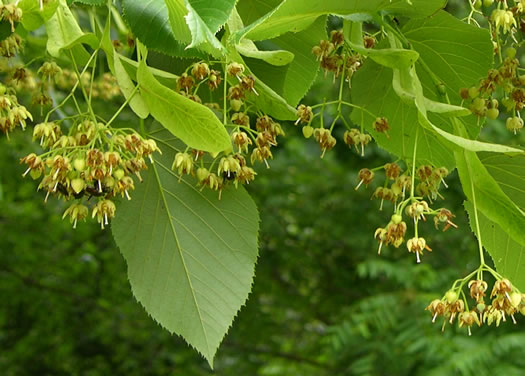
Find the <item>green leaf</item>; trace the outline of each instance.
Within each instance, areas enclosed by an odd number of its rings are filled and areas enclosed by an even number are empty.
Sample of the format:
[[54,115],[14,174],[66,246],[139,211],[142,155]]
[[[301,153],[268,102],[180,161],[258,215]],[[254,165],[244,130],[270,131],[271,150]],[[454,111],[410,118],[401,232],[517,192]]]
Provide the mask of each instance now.
[[294,59],[288,67],[283,86],[283,91],[282,95],[291,106],[295,107],[310,89],[316,78],[319,70],[319,62],[312,52],[312,47],[320,42],[320,40],[326,38],[326,17],[319,17],[309,28],[297,33],[287,33],[279,37],[268,41],[271,43],[294,54]]
[[344,1],[336,0],[285,0],[276,8],[235,34],[234,39],[238,41],[244,37],[254,40],[271,39],[290,31],[297,32],[303,30],[309,26],[319,17],[323,15],[332,14],[343,16],[362,13],[374,14],[380,11],[412,17],[422,17],[430,15],[445,6],[447,0],[412,0],[411,4],[405,0],[394,0],[390,1],[378,0],[348,0]]
[[164,0],[168,10],[171,29],[176,40],[183,43],[191,43],[191,34],[189,29],[185,21],[185,16],[187,15],[187,11],[184,0]]
[[[368,59],[354,77],[352,95],[356,104],[370,111],[353,110],[352,121],[363,125],[374,137],[380,146],[406,160],[410,158],[413,151],[415,130],[421,120],[424,126],[420,133],[420,148],[418,148],[418,163],[427,163],[437,166],[453,167],[455,162],[450,149],[453,145],[464,140],[453,137],[454,129],[450,116],[466,115],[465,110],[442,103],[446,98],[440,94],[437,83],[442,83],[452,103],[460,104],[459,88],[470,86],[486,75],[492,64],[492,44],[489,33],[479,28],[465,24],[445,12],[440,12],[429,19],[411,20],[403,30],[410,43],[420,56],[416,65],[417,71],[407,69],[396,71],[399,76],[395,79],[391,70]],[[479,132],[477,120],[472,116],[453,119],[467,129],[469,135],[474,138]],[[391,128],[388,134],[390,138],[373,130],[372,125],[377,115],[388,118]],[[466,140],[467,147],[476,150],[494,146]],[[422,118],[413,105],[417,99],[419,108],[424,113]]]
[[77,21],[71,12],[65,0],[59,0],[59,4],[57,9],[53,16],[45,23],[48,37],[47,45],[47,49],[50,55],[56,58],[58,58],[63,49],[70,49],[84,43],[95,49],[100,44],[98,39],[93,33],[84,33],[79,26]]
[[236,0],[186,0],[191,7],[199,16],[209,30],[213,34],[217,33],[222,26],[227,22],[235,6]]
[[187,47],[191,48],[194,47],[198,47],[216,57],[221,57],[226,51],[220,41],[215,37],[215,33],[211,31],[205,20],[201,16],[192,6],[188,1],[186,5],[188,12],[186,16],[186,22],[190,30],[192,37],[191,44]]
[[152,116],[174,135],[179,138],[188,146],[196,149],[211,152],[219,152],[231,148],[230,136],[216,116],[209,108],[195,102],[160,84],[143,61],[138,65],[137,77],[142,97],[146,103]]
[[59,4],[59,0],[53,0],[46,2],[40,10],[40,2],[33,0],[23,0],[18,3],[18,7],[22,10],[23,14],[21,22],[24,27],[27,31],[32,31],[37,29],[41,26],[52,17],[56,10]]
[[79,3],[92,6],[102,6],[107,4],[107,0],[74,0],[73,3]]
[[[381,147],[405,160],[410,160],[413,154],[416,130],[419,126],[418,112],[414,105],[407,104],[400,100],[392,86],[393,74],[391,69],[380,65],[368,59],[363,66],[356,74],[352,83],[352,91],[353,103],[363,107],[366,111],[357,109],[352,112],[351,118],[354,122],[362,125],[371,133],[376,141]],[[444,166],[450,169],[454,164],[454,158],[447,146],[442,143],[434,131],[427,128],[420,128],[419,141],[416,164],[428,164],[436,166]],[[377,117],[386,117],[390,125],[388,136],[377,132],[373,129],[373,123]]]
[[131,200],[119,204],[118,213],[112,224],[113,235],[128,265],[128,275],[134,295],[154,319],[171,332],[180,335],[206,358],[212,367],[215,353],[238,311],[245,302],[251,289],[258,252],[257,241],[259,218],[256,206],[244,189],[225,188],[220,201],[216,192],[201,190],[195,186],[195,179],[186,176],[181,179],[170,169],[176,151],[170,142],[171,135],[164,131],[154,135],[164,154],[155,158],[155,162],[148,170],[143,183],[138,184]]
[[146,0],[142,1],[132,0],[122,0],[122,5],[124,17],[135,36],[150,49],[163,53],[170,56],[181,57],[188,57],[207,58],[206,54],[196,49],[186,49],[184,44],[178,41],[174,34],[170,25],[168,9],[164,0]]
[[[525,268],[525,244],[521,244],[512,239],[503,229],[503,228],[489,219],[478,211],[478,217],[482,244],[493,259],[495,267],[500,274],[511,281],[521,291],[525,291],[525,273],[522,272]],[[474,206],[469,202],[465,202],[465,208],[468,210],[471,229],[476,233],[475,219],[474,214]]]
[[488,153],[480,153],[479,156],[482,163],[492,177],[498,184],[506,195],[517,205],[521,208],[525,209],[525,155],[508,155]]
[[467,150],[463,151],[455,152],[457,167],[464,193],[470,202],[474,202],[473,188],[478,210],[490,220],[494,222],[501,227],[509,234],[510,238],[522,245],[525,245],[525,234],[523,230],[525,227],[525,214],[503,191],[496,181],[494,180],[480,160],[476,153]]

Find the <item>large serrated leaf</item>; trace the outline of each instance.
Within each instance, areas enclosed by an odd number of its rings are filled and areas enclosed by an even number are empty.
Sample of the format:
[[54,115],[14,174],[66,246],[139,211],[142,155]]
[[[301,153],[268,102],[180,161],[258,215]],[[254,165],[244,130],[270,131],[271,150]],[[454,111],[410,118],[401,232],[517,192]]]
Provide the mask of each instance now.
[[191,5],[192,9],[198,13],[200,17],[212,34],[217,33],[222,26],[226,23],[235,6],[236,0],[187,0],[187,3]]
[[238,41],[244,37],[254,40],[261,40],[273,38],[290,31],[297,32],[303,30],[309,26],[321,15],[334,14],[343,16],[353,14],[367,13],[372,14],[382,11],[384,12],[412,17],[422,17],[430,15],[445,6],[447,0],[394,0],[390,1],[378,0],[348,0],[344,1],[336,0],[285,0],[276,8],[235,34],[234,38]]
[[176,150],[169,140],[174,138],[166,130],[154,135],[164,154],[157,157],[144,178],[144,182],[138,185],[131,200],[118,204],[118,214],[112,225],[113,235],[128,265],[128,274],[134,295],[152,317],[171,332],[180,335],[206,358],[211,366],[218,347],[238,311],[245,302],[251,289],[257,255],[257,239],[259,218],[256,206],[244,189],[225,189],[220,201],[216,192],[198,189],[193,178],[184,177],[181,181],[170,169]]
[[171,29],[176,40],[183,43],[191,43],[191,34],[188,26],[185,21],[185,16],[187,15],[187,11],[184,0],[164,0],[168,10]]
[[489,153],[480,153],[479,158],[489,173],[501,188],[516,205],[525,210],[525,155],[508,155]]
[[223,151],[231,147],[231,141],[229,135],[215,114],[207,107],[197,103],[160,84],[143,61],[138,65],[137,78],[142,96],[152,116],[174,135],[179,138],[187,145],[196,149],[211,152],[218,152]]
[[[525,244],[521,244],[512,239],[500,226],[489,219],[478,211],[478,215],[482,244],[492,257],[496,268],[499,273],[510,280],[518,289],[525,292]],[[473,205],[469,202],[465,202],[465,207],[469,214],[470,225],[474,233],[476,234],[475,218]]]
[[191,3],[186,1],[186,7],[189,13],[184,17],[192,35],[192,40],[188,48],[193,48],[197,47],[216,57],[221,57],[226,51],[220,41],[215,36],[206,22],[198,12],[193,8]]
[[186,49],[184,44],[178,41],[174,34],[170,25],[168,9],[164,0],[146,0],[142,1],[130,0],[122,0],[122,6],[125,19],[135,36],[150,49],[163,53],[170,56],[181,57],[191,57],[206,58],[206,54],[196,49]]

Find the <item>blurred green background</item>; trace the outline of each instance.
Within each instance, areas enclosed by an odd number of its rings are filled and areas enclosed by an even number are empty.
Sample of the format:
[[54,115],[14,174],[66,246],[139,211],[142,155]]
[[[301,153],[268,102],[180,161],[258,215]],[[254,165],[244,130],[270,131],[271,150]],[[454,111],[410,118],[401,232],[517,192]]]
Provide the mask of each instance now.
[[[525,375],[525,337],[523,319],[516,326],[506,322],[499,328],[475,328],[473,336],[468,338],[466,330],[448,326],[444,334],[424,309],[430,301],[444,293],[452,282],[477,266],[477,247],[462,208],[463,196],[455,173],[448,178],[450,188],[444,192],[447,201],[442,204],[457,213],[458,229],[438,233],[429,222],[422,231],[435,252],[425,254],[421,265],[404,248],[385,248],[381,257],[377,257],[377,243],[373,238],[374,230],[389,221],[391,205],[379,212],[379,202],[369,200],[375,186],[355,191],[357,170],[364,167],[376,167],[392,160],[385,152],[369,147],[365,159],[348,150],[339,137],[339,144],[322,159],[314,140],[303,140],[299,128],[286,124],[287,137],[277,152],[269,170],[259,168],[257,181],[248,188],[261,212],[260,252],[253,291],[234,322],[217,355],[213,373],[204,360],[180,338],[171,335],[152,320],[132,295],[126,275],[126,265],[108,230],[102,231],[96,223],[83,223],[74,231],[69,222],[60,220],[65,206],[53,199],[44,205],[44,195],[36,192],[37,183],[21,176],[23,169],[18,160],[31,151],[29,131],[12,136],[10,141],[0,137],[0,375],[12,376],[39,375],[219,375],[223,376],[352,375],[388,376],[423,375]],[[330,79],[318,81],[304,103],[317,103],[333,88]],[[494,122],[485,131],[492,139],[508,137],[502,123]],[[459,14],[465,10],[452,1],[449,9]],[[123,122],[133,119],[131,114],[123,113]]]

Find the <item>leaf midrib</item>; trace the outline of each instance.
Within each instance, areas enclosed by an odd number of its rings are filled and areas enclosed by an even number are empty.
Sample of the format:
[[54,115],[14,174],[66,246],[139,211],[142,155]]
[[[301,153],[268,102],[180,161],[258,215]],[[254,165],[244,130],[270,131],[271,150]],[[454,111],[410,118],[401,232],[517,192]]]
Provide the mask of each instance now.
[[197,312],[199,316],[199,321],[205,338],[206,344],[208,350],[205,356],[206,358],[211,359],[210,342],[209,344],[208,336],[206,330],[204,326],[204,322],[197,299],[195,293],[188,269],[186,265],[185,259],[182,250],[174,224],[171,218],[171,214],[166,198],[157,168],[156,163],[153,163],[152,167],[154,172],[157,183],[158,184],[159,192],[166,210],[168,221],[170,225],[176,244],[177,252],[178,250],[184,269],[186,278],[187,278],[190,289]]

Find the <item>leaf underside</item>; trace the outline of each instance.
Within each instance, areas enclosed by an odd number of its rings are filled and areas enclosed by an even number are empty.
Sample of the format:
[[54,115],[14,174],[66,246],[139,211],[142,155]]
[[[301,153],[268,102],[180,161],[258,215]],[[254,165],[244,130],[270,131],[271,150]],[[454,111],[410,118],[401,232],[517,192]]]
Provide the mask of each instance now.
[[240,307],[244,304],[251,289],[257,255],[257,240],[259,217],[255,204],[244,189],[226,188],[219,201],[217,192],[206,190],[200,191],[192,178],[185,177],[181,179],[170,169],[177,147],[171,134],[165,130],[160,130],[153,135],[163,152],[150,167],[142,183],[138,184],[131,200],[119,204],[118,215],[112,223],[113,235],[128,265],[128,274],[134,295],[154,319],[171,332],[180,335],[206,358],[211,366],[218,347]]

